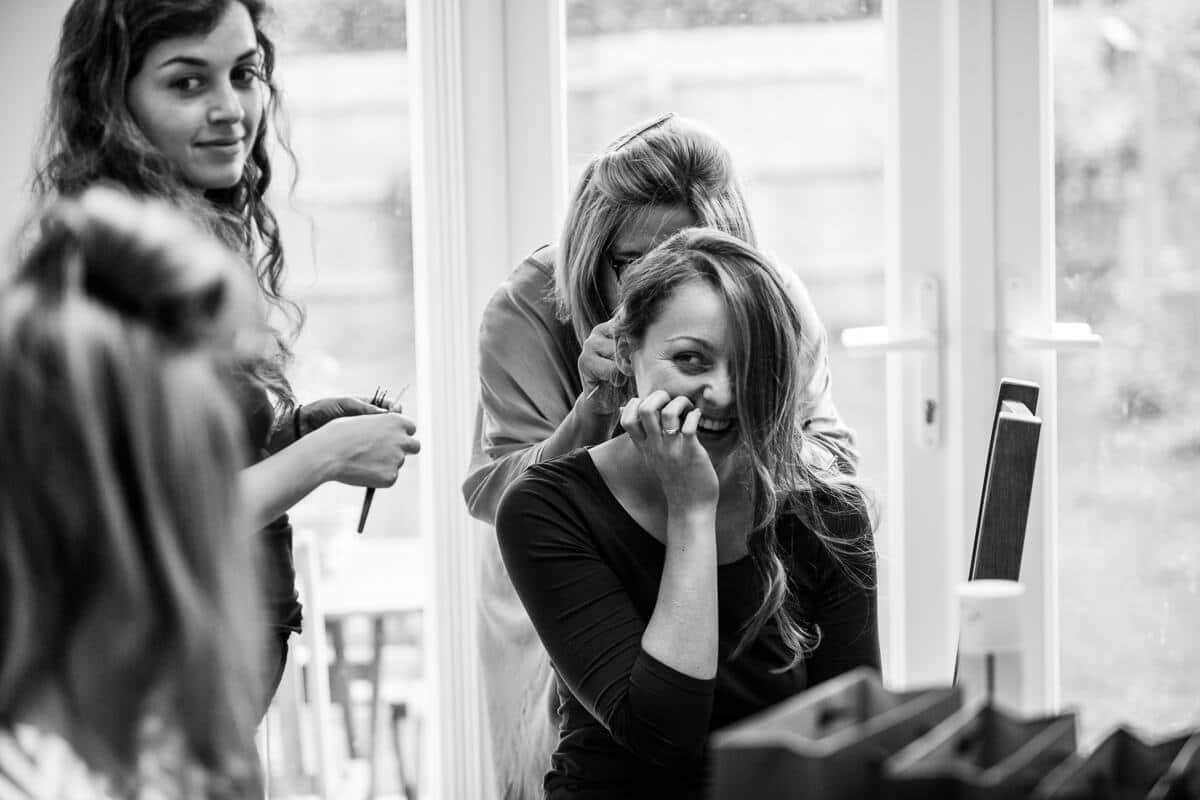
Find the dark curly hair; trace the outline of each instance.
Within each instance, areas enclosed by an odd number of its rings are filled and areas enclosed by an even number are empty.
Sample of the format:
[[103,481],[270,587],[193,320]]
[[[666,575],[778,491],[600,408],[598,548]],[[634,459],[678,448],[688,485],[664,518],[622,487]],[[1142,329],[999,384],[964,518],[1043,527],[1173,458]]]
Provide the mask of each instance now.
[[[58,49],[50,77],[50,99],[41,145],[42,155],[34,179],[34,190],[41,199],[76,195],[97,182],[112,182],[138,195],[162,198],[181,206],[251,263],[266,301],[284,315],[288,329],[276,333],[277,352],[252,366],[252,372],[275,393],[282,407],[290,407],[295,400],[283,371],[291,356],[291,341],[303,323],[303,309],[283,294],[284,254],[277,220],[264,199],[273,175],[267,147],[271,120],[279,117],[280,97],[274,81],[275,46],[262,27],[269,10],[265,0],[74,0],[64,19]],[[128,81],[139,72],[149,50],[166,39],[211,33],[234,1],[248,10],[262,56],[261,77],[268,91],[267,106],[239,181],[232,187],[206,190],[200,202],[176,165],[149,142],[127,106]],[[276,129],[276,137],[290,158],[292,151]]]

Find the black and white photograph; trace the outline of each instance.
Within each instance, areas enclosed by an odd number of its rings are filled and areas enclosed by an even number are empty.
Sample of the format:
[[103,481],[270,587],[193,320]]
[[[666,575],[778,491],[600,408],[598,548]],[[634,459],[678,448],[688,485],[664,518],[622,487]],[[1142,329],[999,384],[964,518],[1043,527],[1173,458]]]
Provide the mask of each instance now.
[[1200,800],[1200,3],[1195,0],[0,0],[0,552],[0,800]]

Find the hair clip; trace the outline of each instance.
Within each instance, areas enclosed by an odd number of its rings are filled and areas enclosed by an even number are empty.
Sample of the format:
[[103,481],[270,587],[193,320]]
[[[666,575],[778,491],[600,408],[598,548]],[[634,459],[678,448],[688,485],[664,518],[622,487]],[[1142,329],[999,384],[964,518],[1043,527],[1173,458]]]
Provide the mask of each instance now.
[[644,125],[635,131],[629,133],[618,139],[611,149],[613,151],[619,150],[628,144],[634,139],[663,124],[675,116],[674,112],[668,111]]

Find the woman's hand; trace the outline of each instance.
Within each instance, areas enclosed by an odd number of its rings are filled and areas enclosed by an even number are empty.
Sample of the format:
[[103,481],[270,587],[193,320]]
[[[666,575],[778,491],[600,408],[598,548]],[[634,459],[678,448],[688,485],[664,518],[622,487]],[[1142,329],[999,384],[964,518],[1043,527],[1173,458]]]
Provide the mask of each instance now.
[[595,326],[583,344],[582,351],[577,361],[577,366],[580,376],[582,388],[580,403],[591,413],[603,416],[612,415],[618,411],[620,401],[613,390],[613,380],[618,370],[614,361],[615,349],[615,341],[612,335],[613,320],[608,320]]
[[362,398],[352,397],[325,398],[305,404],[299,408],[299,427],[301,435],[305,435],[322,427],[332,421],[343,417],[385,413],[389,411],[399,412],[403,410],[398,401],[386,408],[377,407]]
[[345,417],[380,414],[390,411],[399,412],[403,410],[398,400],[384,408],[378,407],[362,398],[344,396],[324,398],[297,406],[289,417],[284,418],[272,433],[266,449],[270,453],[275,453],[292,444],[299,438],[321,428],[333,420]]
[[632,398],[621,411],[621,425],[658,478],[666,496],[669,510],[686,511],[715,508],[719,495],[719,481],[710,458],[696,436],[701,412],[684,395],[672,398],[664,390],[657,390],[645,398]]
[[672,397],[658,389],[644,398],[632,398],[621,411],[621,424],[659,480],[667,500],[666,551],[655,607],[641,638],[643,650],[660,662],[686,675],[707,681],[716,675],[718,654],[717,560],[716,509],[719,497],[719,481],[710,457],[696,437],[700,412],[686,396]]
[[332,457],[329,479],[351,485],[372,488],[385,488],[394,484],[407,457],[420,451],[420,443],[413,435],[417,427],[411,420],[398,413],[376,409],[376,413],[363,412],[359,415],[342,416],[329,421],[311,435],[327,439],[326,445]]

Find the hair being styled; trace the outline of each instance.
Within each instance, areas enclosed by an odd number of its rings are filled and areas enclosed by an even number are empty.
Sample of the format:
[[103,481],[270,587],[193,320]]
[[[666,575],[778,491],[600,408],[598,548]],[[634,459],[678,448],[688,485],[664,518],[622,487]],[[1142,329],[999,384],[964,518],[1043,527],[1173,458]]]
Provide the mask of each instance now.
[[240,419],[218,371],[241,341],[254,290],[236,256],[165,208],[152,207],[105,189],[91,189],[77,201],[62,201],[43,220],[42,235],[13,282],[0,290],[0,437],[5,443],[0,465],[0,719],[11,725],[51,703],[61,717],[58,732],[119,797],[133,796],[152,779],[190,788],[178,796],[261,797],[261,781],[253,738],[261,696],[258,600],[249,526],[238,509],[237,476],[246,459]]
[[635,349],[668,300],[681,285],[703,280],[722,297],[730,315],[733,396],[738,419],[739,451],[749,463],[749,489],[753,498],[753,529],[747,547],[763,581],[764,601],[747,625],[733,657],[749,644],[769,619],[774,618],[792,655],[790,669],[818,644],[820,633],[801,622],[774,523],[781,514],[795,514],[845,572],[859,584],[873,581],[874,552],[868,498],[854,477],[834,469],[815,468],[802,457],[805,441],[799,410],[801,389],[809,376],[799,375],[803,332],[801,318],[776,267],[765,256],[744,241],[715,229],[692,228],[679,231],[637,262],[621,279],[621,305],[614,331],[619,348]]
[[608,308],[601,288],[600,271],[605,268],[607,254],[619,232],[653,205],[676,205],[690,210],[698,225],[714,228],[754,245],[755,239],[747,208],[734,171],[729,152],[713,133],[693,120],[669,114],[630,129],[591,159],[585,167],[568,208],[556,263],[556,293],[560,319],[571,322],[580,342],[584,341],[594,326],[609,319],[614,309]]
[[[268,9],[265,0],[75,0],[64,17],[57,55],[51,71],[50,100],[42,141],[42,156],[34,181],[35,192],[43,198],[72,196],[99,182],[115,183],[136,195],[167,199],[186,209],[253,265],[263,297],[286,317],[291,332],[276,334],[275,357],[259,359],[253,370],[287,407],[294,398],[282,371],[291,356],[290,339],[303,323],[302,309],[283,294],[284,256],[278,224],[264,197],[273,177],[268,151],[269,122],[279,116],[279,95],[274,81],[275,47],[262,25]],[[233,187],[207,190],[202,198],[186,184],[180,169],[150,143],[127,107],[127,86],[140,69],[149,50],[166,39],[211,33],[232,3],[240,3],[250,14],[262,58],[261,78],[268,95],[265,111],[240,179]],[[285,153],[291,153],[286,142],[277,135]]]

